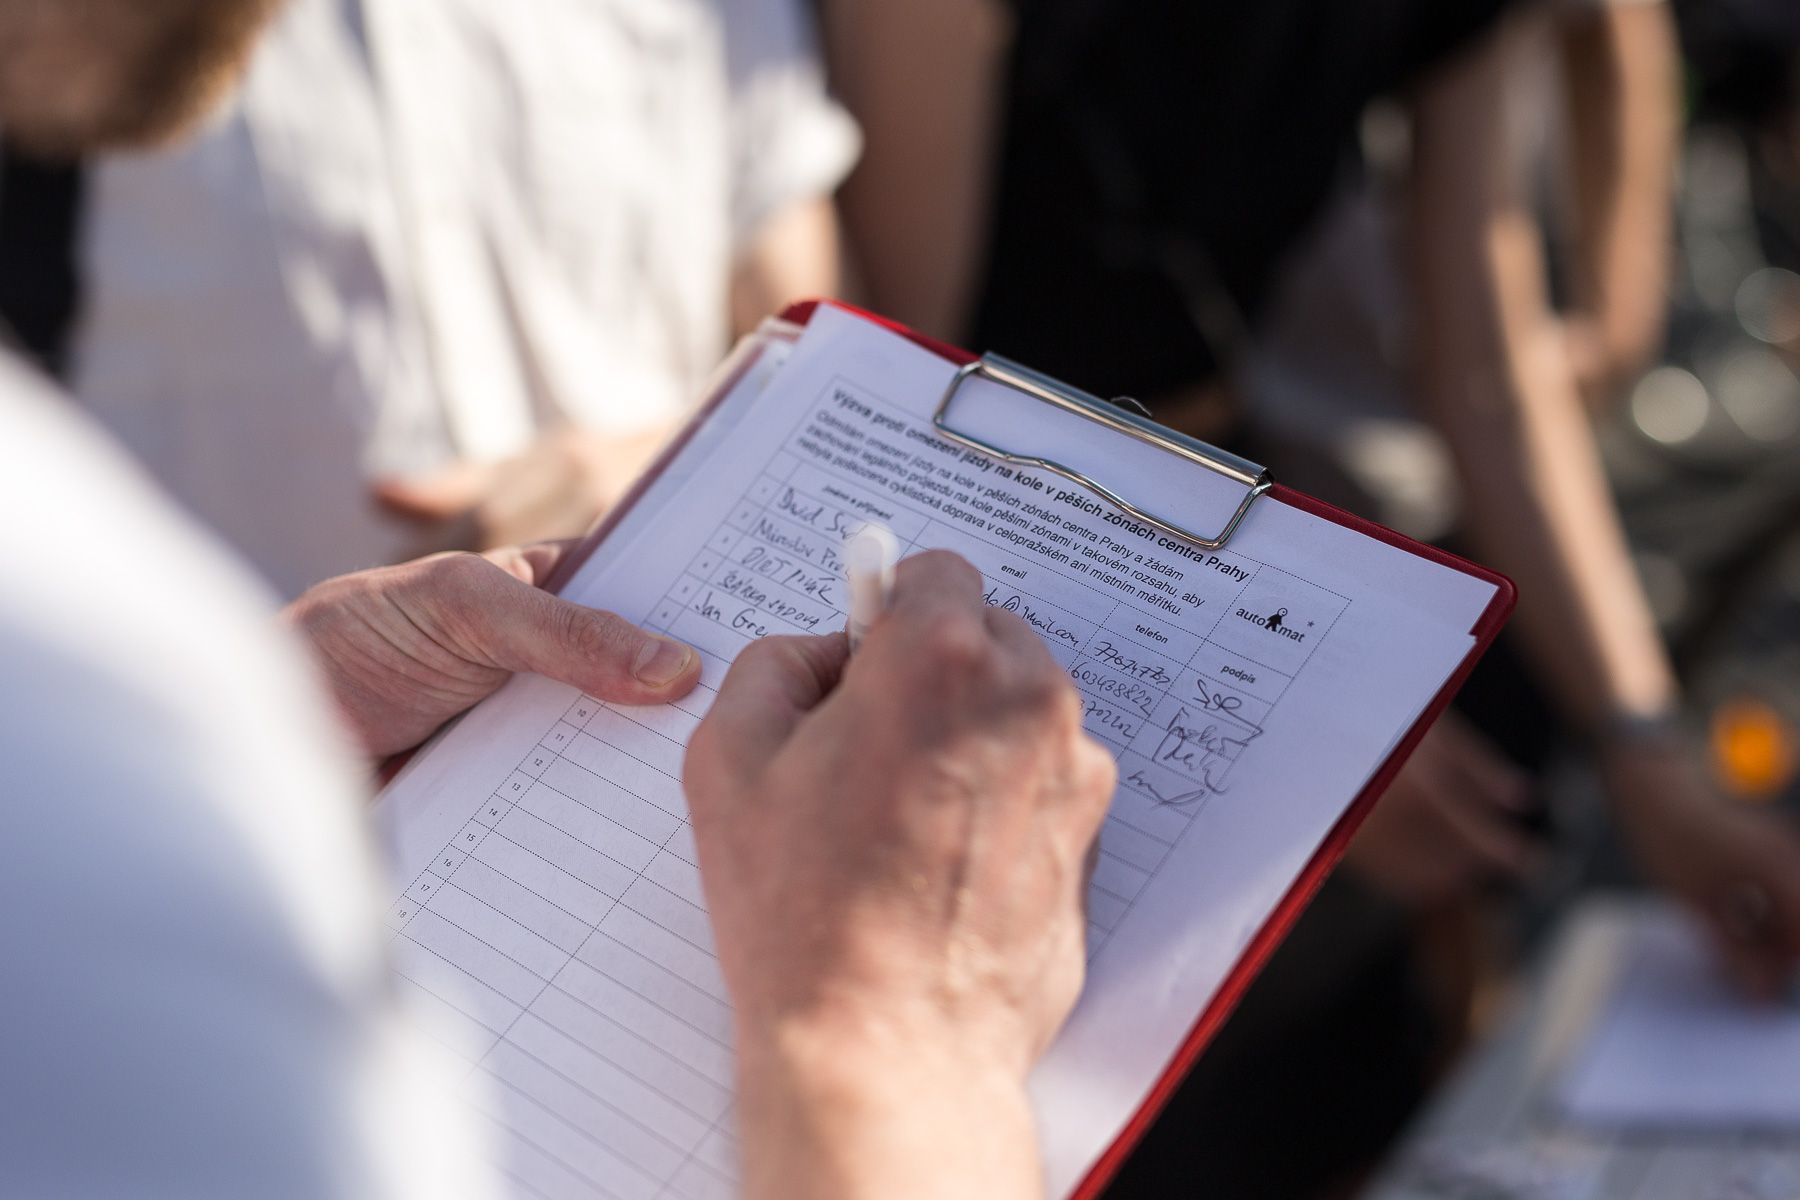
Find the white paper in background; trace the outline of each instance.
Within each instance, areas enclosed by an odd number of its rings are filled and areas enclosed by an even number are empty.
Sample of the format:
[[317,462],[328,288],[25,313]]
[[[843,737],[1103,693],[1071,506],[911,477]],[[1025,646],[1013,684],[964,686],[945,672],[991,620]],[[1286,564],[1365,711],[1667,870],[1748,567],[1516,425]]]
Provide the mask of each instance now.
[[[994,603],[1017,611],[1037,628],[1087,700],[1089,729],[1118,755],[1122,783],[1106,825],[1091,904],[1089,985],[1073,1020],[1033,1080],[1052,1194],[1067,1193],[1123,1127],[1253,935],[1381,759],[1465,656],[1492,588],[1327,522],[1264,500],[1225,551],[1194,555],[1072,504],[1057,476],[1004,479],[992,462],[965,458],[933,436],[929,418],[955,367],[899,337],[827,307],[760,395],[748,384],[644,499],[566,592],[687,640],[705,656],[701,689],[675,706],[616,708],[539,678],[517,678],[432,745],[384,794],[376,808],[403,888],[389,915],[401,985],[436,1017],[433,1027],[491,1083],[488,1110],[510,1146],[502,1166],[530,1193],[638,1198],[734,1195],[737,1155],[731,1110],[731,1014],[716,964],[678,778],[685,745],[736,653],[759,635],[841,628],[840,544],[865,518],[883,519],[909,549],[953,548],[981,568]],[[1101,474],[1123,438],[1083,422],[1078,439],[1047,447]],[[1177,495],[1207,472],[1170,457],[1130,468],[1149,493]]]
[[[1535,1134],[1510,1137],[1465,1137],[1432,1139],[1412,1148],[1397,1175],[1406,1195],[1426,1200],[1607,1200],[1602,1188],[1607,1165],[1606,1146],[1575,1137]],[[1761,1200],[1760,1195],[1745,1194],[1740,1200]]]
[[1715,961],[1702,929],[1686,913],[1670,908],[1645,919],[1635,931],[1624,967],[1585,1041],[1572,1057],[1558,1097],[1563,1113],[1573,1123],[1615,1129],[1699,1130],[1800,1129],[1800,1011],[1791,1003],[1755,1006],[1736,992]]

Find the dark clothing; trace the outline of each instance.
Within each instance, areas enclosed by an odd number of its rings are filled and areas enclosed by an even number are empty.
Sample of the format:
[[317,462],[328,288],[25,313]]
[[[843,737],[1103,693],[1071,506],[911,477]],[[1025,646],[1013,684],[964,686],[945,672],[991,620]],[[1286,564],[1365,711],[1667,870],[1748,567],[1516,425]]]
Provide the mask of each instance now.
[[1371,1163],[1399,1131],[1430,1079],[1444,1035],[1416,973],[1404,929],[1390,905],[1341,873],[1331,878],[1275,955],[1105,1194],[1106,1200],[1159,1200],[1200,1197],[1222,1200],[1303,1200],[1320,1195]]
[[54,376],[63,374],[69,338],[79,301],[76,241],[83,182],[83,170],[76,164],[43,161],[0,145],[0,321],[9,327],[11,348],[25,354]]
[[1486,28],[1508,0],[1258,0],[1254,3],[1107,4],[1104,0],[1019,0],[1020,22],[988,264],[971,341],[1099,393],[1150,397],[1209,378],[1228,358],[1264,299],[1279,260],[1327,199],[1352,149],[1357,120],[1370,100],[1401,87]]

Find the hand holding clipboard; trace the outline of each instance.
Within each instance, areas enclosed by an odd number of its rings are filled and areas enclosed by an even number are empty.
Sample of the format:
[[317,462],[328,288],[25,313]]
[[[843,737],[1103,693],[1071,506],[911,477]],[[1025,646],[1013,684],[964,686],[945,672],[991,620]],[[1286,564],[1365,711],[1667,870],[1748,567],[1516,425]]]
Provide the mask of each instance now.
[[[716,967],[702,950],[706,922],[679,785],[682,745],[742,648],[771,633],[824,633],[844,626],[843,571],[850,537],[872,520],[891,528],[902,553],[951,549],[981,570],[985,600],[1033,629],[1082,695],[1088,731],[1114,755],[1119,779],[1088,898],[1088,990],[1030,1082],[1052,1192],[1091,1193],[1117,1164],[1336,860],[1361,817],[1504,619],[1513,597],[1506,581],[1276,485],[1259,468],[1000,360],[979,361],[838,305],[796,308],[733,359],[705,408],[559,583],[563,596],[619,612],[699,648],[705,660],[700,691],[668,710],[616,710],[539,679],[521,679],[418,755],[377,807],[406,878],[467,837],[487,870],[540,894],[584,861],[616,896],[566,968],[594,998],[653,990],[678,1016],[630,1015],[582,1052],[617,1058],[648,1038],[678,1061],[646,1085],[705,1111],[728,1112],[730,1069],[709,1038],[730,1026]],[[728,1134],[671,1112],[656,1136],[685,1150],[668,1174],[733,1171]],[[538,763],[508,806],[487,803],[521,761]]]

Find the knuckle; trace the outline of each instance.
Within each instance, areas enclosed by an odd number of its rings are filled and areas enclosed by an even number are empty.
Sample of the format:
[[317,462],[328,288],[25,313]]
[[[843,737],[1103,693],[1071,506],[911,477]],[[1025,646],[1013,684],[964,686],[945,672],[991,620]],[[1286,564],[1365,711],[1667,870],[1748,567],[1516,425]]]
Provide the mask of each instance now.
[[621,618],[611,613],[586,609],[573,604],[557,605],[553,620],[559,623],[562,639],[573,653],[585,659],[628,671],[631,665],[627,659],[634,654],[640,641],[635,629]]
[[764,637],[751,642],[739,652],[728,674],[727,684],[734,677],[740,680],[749,676],[766,674],[781,667],[789,653],[787,640],[780,637]]
[[712,793],[711,785],[716,777],[715,766],[717,756],[716,737],[711,723],[703,720],[691,737],[682,764],[682,786],[691,804],[703,807]]
[[1016,702],[1023,708],[1031,712],[1059,736],[1068,737],[1079,733],[1084,713],[1079,693],[1054,660],[1046,656],[1044,661],[1034,662],[1021,674],[1014,689]]
[[1118,783],[1118,765],[1112,755],[1090,738],[1083,735],[1077,776],[1082,782],[1082,800],[1092,811],[1096,818],[1102,816],[1110,806]]
[[486,560],[479,554],[467,551],[451,551],[436,556],[429,561],[436,572],[447,579],[469,579],[485,574],[488,568]]
[[1027,633],[1031,635],[1031,644],[1042,645],[1034,628],[1019,614],[1000,607],[989,607],[986,612],[986,619],[996,626],[1010,626],[1015,633]]
[[918,644],[919,660],[925,668],[942,677],[953,679],[969,679],[985,675],[993,666],[994,648],[976,613],[941,615],[926,629]]
[[900,571],[929,578],[941,587],[979,587],[981,577],[976,568],[960,555],[945,549],[932,549],[908,557],[899,566]]
[[459,593],[475,590],[488,585],[497,567],[480,555],[462,550],[435,555],[422,563],[423,577],[433,588]]

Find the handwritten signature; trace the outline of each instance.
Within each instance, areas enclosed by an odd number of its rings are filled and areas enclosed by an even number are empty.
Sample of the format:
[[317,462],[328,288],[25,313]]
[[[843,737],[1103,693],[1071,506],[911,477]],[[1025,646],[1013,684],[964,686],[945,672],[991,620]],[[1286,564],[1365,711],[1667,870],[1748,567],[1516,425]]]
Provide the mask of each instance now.
[[699,595],[690,606],[691,611],[704,619],[745,634],[753,638],[767,637],[770,631],[755,607],[745,608],[729,615],[720,607],[715,593],[709,589]]
[[799,555],[826,572],[840,575],[843,568],[843,560],[836,549],[827,545],[817,544],[803,535],[784,529],[766,517],[760,517],[753,528],[752,536],[770,545]]
[[761,545],[751,545],[737,562],[744,568],[809,597],[837,606],[832,592],[837,580],[796,565],[790,560]]
[[1179,707],[1167,723],[1165,733],[1151,757],[1152,762],[1199,782],[1198,789],[1170,794],[1157,787],[1139,770],[1128,775],[1124,782],[1164,805],[1186,804],[1204,796],[1223,794],[1226,790],[1225,778],[1243,748],[1263,733],[1260,727],[1234,720],[1227,726],[1215,721],[1200,724],[1185,706]]
[[1181,807],[1209,797],[1223,790],[1205,787],[1166,796],[1146,778],[1141,770],[1133,772],[1124,778],[1123,783],[1147,795],[1159,805],[1170,807]]

